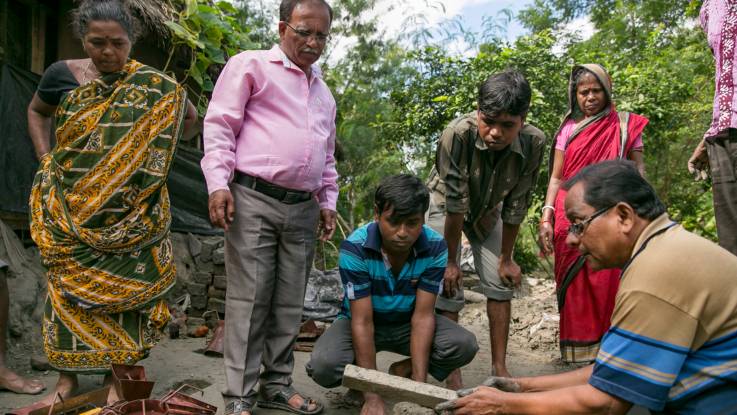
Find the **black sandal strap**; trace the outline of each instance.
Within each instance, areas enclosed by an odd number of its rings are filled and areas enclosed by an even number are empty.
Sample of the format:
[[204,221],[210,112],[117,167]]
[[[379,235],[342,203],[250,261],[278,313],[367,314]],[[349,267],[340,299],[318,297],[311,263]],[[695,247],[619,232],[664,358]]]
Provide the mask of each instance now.
[[252,412],[253,407],[253,403],[242,399],[237,400],[230,401],[226,406],[225,411],[225,415],[239,415],[245,411]]

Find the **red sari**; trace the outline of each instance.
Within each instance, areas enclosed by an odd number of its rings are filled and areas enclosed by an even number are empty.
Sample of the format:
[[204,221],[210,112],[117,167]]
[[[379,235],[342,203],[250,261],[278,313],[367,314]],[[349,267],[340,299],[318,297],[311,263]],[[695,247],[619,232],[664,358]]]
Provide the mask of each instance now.
[[[620,269],[610,269],[593,272],[587,263],[584,264],[567,289],[564,306],[560,312],[560,346],[562,359],[567,362],[587,362],[595,360],[599,348],[600,340],[609,327],[619,281]],[[620,122],[616,111],[612,107],[609,113],[585,126],[574,128],[565,150],[561,178],[561,182],[565,182],[586,166],[602,161],[620,157]],[[564,201],[567,192],[560,188],[555,199],[554,244],[556,284],[559,288],[568,271],[580,255],[579,250],[567,246],[565,241],[570,223],[565,215]],[[627,130],[628,136],[623,153],[625,158],[649,121],[638,114],[630,114]]]

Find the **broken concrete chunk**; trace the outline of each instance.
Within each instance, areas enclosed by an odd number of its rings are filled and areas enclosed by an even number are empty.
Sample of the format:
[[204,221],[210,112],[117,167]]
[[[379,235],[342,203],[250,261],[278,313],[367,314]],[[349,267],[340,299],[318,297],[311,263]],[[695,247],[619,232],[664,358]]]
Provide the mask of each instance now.
[[212,276],[210,273],[206,272],[199,271],[194,274],[193,278],[195,283],[209,285],[212,283]]
[[208,296],[211,298],[225,299],[226,294],[225,290],[218,289],[214,286],[210,286],[208,290]]
[[207,293],[207,285],[193,282],[190,282],[187,286],[187,290],[191,296],[202,295],[206,295]]
[[486,302],[487,298],[486,296],[480,293],[470,290],[464,290],[464,294],[465,302],[468,303],[479,303]]
[[221,276],[217,275],[213,277],[213,286],[218,289],[221,290],[226,290],[227,284],[227,277],[225,276]]
[[224,258],[224,247],[222,247],[215,249],[212,253],[212,260],[213,264],[218,265],[222,265],[225,263]]
[[366,392],[373,392],[396,401],[409,402],[428,408],[433,408],[439,403],[458,398],[457,392],[425,383],[418,382],[408,379],[374,370],[362,368],[354,365],[347,365],[344,371],[342,385],[348,388]]
[[202,244],[199,239],[192,234],[188,232],[187,237],[188,246],[191,257],[196,257],[200,255],[202,247]]
[[211,237],[209,238],[201,239],[202,247],[200,254],[200,257],[205,261],[211,261],[212,256],[212,252],[219,247],[223,245],[223,237]]

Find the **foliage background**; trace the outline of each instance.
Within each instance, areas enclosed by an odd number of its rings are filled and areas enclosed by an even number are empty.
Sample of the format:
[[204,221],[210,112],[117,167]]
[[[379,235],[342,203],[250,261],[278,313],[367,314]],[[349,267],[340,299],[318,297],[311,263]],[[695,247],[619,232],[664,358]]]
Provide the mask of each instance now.
[[[475,108],[476,86],[493,72],[515,67],[524,73],[533,87],[533,103],[527,120],[547,133],[549,145],[565,111],[567,80],[572,63],[598,62],[608,68],[614,84],[614,98],[618,109],[643,114],[651,120],[644,134],[647,175],[668,207],[672,217],[691,230],[715,240],[716,235],[709,183],[695,183],[688,175],[685,164],[710,122],[714,83],[713,58],[697,21],[701,0],[537,0],[514,17],[508,10],[497,16],[486,16],[483,30],[473,33],[457,18],[451,18],[435,32],[418,23],[417,15],[409,16],[404,34],[392,39],[377,30],[376,0],[334,0],[333,38],[322,63],[326,79],[338,102],[337,133],[339,144],[340,199],[338,207],[342,232],[337,232],[333,247],[357,225],[372,219],[372,192],[382,176],[407,171],[425,178],[432,165],[436,143],[442,129],[452,119]],[[191,66],[187,73],[200,97],[197,108],[204,113],[211,88],[225,59],[243,49],[268,48],[276,41],[276,6],[255,1],[229,3],[206,0],[171,0],[179,12],[177,20],[169,25],[173,35],[172,53],[190,52]],[[547,166],[543,166],[533,203],[516,248],[515,257],[526,272],[550,266],[540,258],[534,240],[536,224],[547,183]],[[583,40],[565,30],[567,23],[586,15],[597,29],[592,37]],[[531,33],[511,43],[504,40],[505,24],[515,18]],[[462,54],[449,52],[449,44],[461,40],[469,48]],[[334,248],[321,253],[325,267],[334,264]]]

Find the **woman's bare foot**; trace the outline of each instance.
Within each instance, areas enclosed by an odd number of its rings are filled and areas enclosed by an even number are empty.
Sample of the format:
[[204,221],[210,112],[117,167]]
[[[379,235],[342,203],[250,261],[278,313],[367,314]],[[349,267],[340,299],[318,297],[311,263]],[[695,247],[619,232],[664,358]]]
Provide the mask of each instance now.
[[76,375],[74,374],[64,372],[60,372],[59,377],[53,392],[48,395],[41,400],[45,405],[50,405],[57,400],[57,395],[60,395],[62,399],[66,399],[72,397],[78,387],[78,380]]
[[117,391],[115,387],[113,378],[111,374],[106,374],[103,381],[103,387],[109,387],[109,391],[107,403],[112,404],[119,401],[122,398],[118,396]]
[[511,378],[513,377],[509,371],[507,370],[506,366],[493,366],[492,368],[491,375],[493,376]]
[[0,366],[0,390],[8,390],[20,394],[29,394],[34,395],[41,392],[45,389],[45,385],[41,381],[34,379],[27,379],[22,377],[7,367]]

